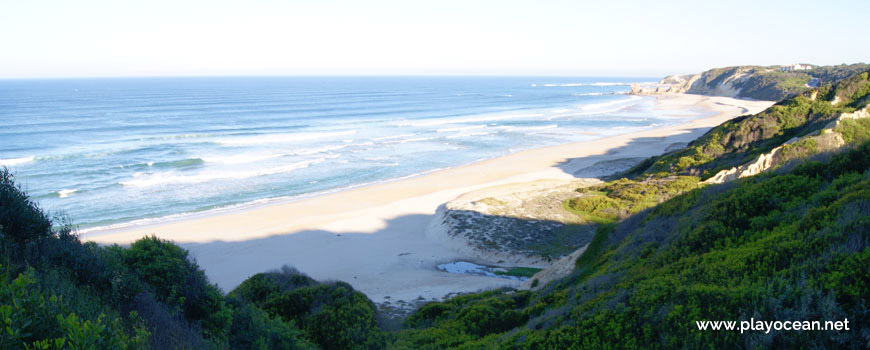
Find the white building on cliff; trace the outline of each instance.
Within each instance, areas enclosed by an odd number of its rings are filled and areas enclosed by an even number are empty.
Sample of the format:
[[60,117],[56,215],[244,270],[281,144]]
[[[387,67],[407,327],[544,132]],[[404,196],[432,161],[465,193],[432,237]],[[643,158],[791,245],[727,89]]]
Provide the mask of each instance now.
[[811,69],[814,67],[812,65],[804,64],[796,64],[798,63],[790,65],[785,65],[780,67],[779,70],[784,72],[793,71],[806,70]]

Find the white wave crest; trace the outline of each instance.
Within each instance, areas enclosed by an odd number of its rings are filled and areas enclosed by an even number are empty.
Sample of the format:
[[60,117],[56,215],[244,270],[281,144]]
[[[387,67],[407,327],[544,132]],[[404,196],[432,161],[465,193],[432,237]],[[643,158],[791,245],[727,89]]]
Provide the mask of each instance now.
[[410,134],[404,134],[387,136],[381,137],[373,138],[370,140],[377,141],[387,140],[399,138],[416,136],[417,135],[412,133]]
[[323,162],[326,158],[318,158],[318,159],[303,161],[265,169],[252,169],[237,171],[222,171],[210,172],[194,175],[180,175],[174,172],[155,173],[150,175],[144,175],[140,172],[133,175],[134,179],[120,182],[122,186],[143,187],[148,187],[160,185],[175,184],[185,184],[200,183],[218,180],[223,180],[242,179],[284,173],[299,169],[307,168],[309,166],[318,163]]
[[65,189],[63,190],[57,191],[58,197],[60,198],[64,198],[69,196],[77,192],[79,190],[75,189]]
[[568,87],[591,86],[629,86],[633,84],[647,84],[650,82],[594,82],[592,83],[556,83],[542,84],[542,86],[549,87]]
[[474,125],[472,126],[458,127],[446,128],[436,129],[436,132],[440,133],[449,132],[465,131],[472,130],[487,128],[487,125]]
[[29,157],[14,158],[0,159],[0,166],[11,166],[18,165],[30,162],[31,162],[36,158],[33,156],[27,156]]
[[628,103],[636,101],[642,99],[641,97],[637,96],[632,96],[627,98],[611,101],[601,103],[584,105],[579,108],[584,111],[599,110],[605,108]]
[[285,154],[235,154],[237,155],[219,156],[204,157],[202,158],[205,162],[214,163],[229,164],[231,165],[252,163],[264,160],[269,159],[280,157]]
[[497,114],[479,115],[454,118],[440,118],[436,120],[428,120],[413,122],[404,122],[399,125],[400,126],[427,127],[454,124],[463,124],[479,122],[484,122],[505,120],[529,118],[536,118],[544,115],[540,113],[518,113],[514,114]]
[[238,146],[253,145],[275,143],[289,143],[301,141],[308,141],[318,139],[356,134],[356,130],[347,130],[349,131],[329,132],[292,133],[288,134],[262,135],[238,137],[226,138],[217,140],[218,144],[233,146]]
[[452,139],[468,137],[477,136],[482,136],[494,134],[497,132],[479,132],[473,133],[475,132],[471,133],[462,133],[455,135],[448,136],[445,138],[450,139]]
[[383,142],[383,144],[402,144],[410,142],[414,142],[427,141],[437,139],[434,137],[421,137],[417,138],[412,138]]

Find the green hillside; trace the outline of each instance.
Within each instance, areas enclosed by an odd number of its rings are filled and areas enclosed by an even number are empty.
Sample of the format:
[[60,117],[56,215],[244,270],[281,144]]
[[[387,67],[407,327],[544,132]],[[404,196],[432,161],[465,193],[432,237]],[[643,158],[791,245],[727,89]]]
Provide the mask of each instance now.
[[[570,275],[533,291],[498,290],[464,295],[425,305],[407,318],[401,330],[386,330],[373,302],[344,282],[318,282],[291,268],[254,275],[226,294],[213,285],[184,249],[152,236],[125,247],[80,243],[70,222],[50,216],[17,185],[9,171],[0,169],[0,349],[559,349],[582,348],[623,349],[729,349],[733,348],[864,349],[870,347],[870,174],[870,124],[868,118],[842,121],[834,131],[846,142],[835,151],[814,152],[811,142],[789,144],[789,164],[758,175],[712,186],[700,182],[723,169],[738,166],[797,137],[812,135],[842,115],[867,107],[870,102],[870,77],[864,72],[792,97],[758,114],[737,118],[714,128],[682,150],[651,158],[611,182],[581,189],[561,205],[597,227],[596,235]],[[699,330],[696,321],[849,321],[849,330],[803,331],[755,331]]]
[[694,82],[689,86],[685,87],[687,93],[717,95],[729,90],[729,94],[734,93],[734,97],[773,101],[777,101],[811,90],[811,85],[817,83],[821,85],[832,83],[870,69],[870,65],[859,63],[860,64],[825,66],[815,66],[810,69],[786,71],[782,71],[779,66],[737,66],[712,69],[699,74]]
[[628,171],[624,176],[631,177],[655,174],[679,174],[699,176],[705,179],[724,169],[745,163],[763,153],[767,152],[793,138],[809,134],[829,123],[841,113],[851,112],[867,106],[870,83],[867,71],[846,79],[811,90],[782,101],[758,114],[738,117],[713,128],[704,135],[690,143],[686,148],[648,159]]
[[[625,174],[635,179],[619,179],[595,187],[578,189],[578,195],[563,205],[598,226],[598,232],[571,275],[536,292],[491,292],[464,296],[441,303],[427,304],[407,320],[407,329],[395,335],[394,349],[488,349],[492,348],[525,349],[614,348],[636,349],[813,348],[865,348],[870,346],[870,270],[870,142],[870,124],[862,118],[837,129],[847,142],[840,154],[811,160],[806,153],[796,153],[792,166],[721,185],[700,185],[698,176],[709,177],[717,170],[739,165],[796,137],[817,131],[842,113],[866,107],[870,88],[866,72],[786,100],[757,115],[741,117],[713,129],[685,149],[649,159]],[[716,320],[747,321],[752,320],[850,321],[850,331],[747,331],[699,331],[695,321]]]

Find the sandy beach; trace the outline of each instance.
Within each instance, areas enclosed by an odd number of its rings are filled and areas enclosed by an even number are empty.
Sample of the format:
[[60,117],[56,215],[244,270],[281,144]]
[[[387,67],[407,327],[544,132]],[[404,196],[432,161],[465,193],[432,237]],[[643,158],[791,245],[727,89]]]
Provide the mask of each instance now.
[[688,109],[713,112],[711,116],[686,120],[680,124],[594,140],[531,150],[412,178],[368,186],[306,199],[152,225],[99,232],[88,232],[82,239],[105,244],[117,243],[125,244],[150,234],[176,242],[191,252],[210,279],[228,292],[251,275],[287,265],[295,267],[316,279],[346,281],[378,303],[438,299],[450,294],[507,286],[518,287],[520,282],[506,279],[445,273],[436,269],[437,264],[459,260],[474,260],[450,248],[449,244],[427,238],[425,231],[439,206],[465,193],[493,186],[541,180],[562,180],[605,175],[607,162],[652,156],[685,144],[722,122],[739,115],[757,113],[773,102],[737,100],[731,98],[678,94],[658,96],[657,109],[680,111]]

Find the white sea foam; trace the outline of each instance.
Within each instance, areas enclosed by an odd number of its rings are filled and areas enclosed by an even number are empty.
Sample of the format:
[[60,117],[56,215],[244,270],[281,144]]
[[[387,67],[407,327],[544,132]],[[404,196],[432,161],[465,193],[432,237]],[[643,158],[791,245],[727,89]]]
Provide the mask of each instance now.
[[160,185],[175,184],[185,184],[200,183],[218,180],[227,180],[242,179],[290,172],[294,170],[306,168],[313,164],[323,162],[326,158],[318,158],[318,159],[303,161],[275,167],[263,169],[247,169],[232,171],[217,171],[207,172],[195,175],[181,175],[176,172],[164,172],[145,175],[141,173],[137,173],[133,175],[133,179],[120,182],[120,185],[138,187],[148,187]]
[[65,189],[63,190],[57,191],[58,197],[60,198],[64,198],[69,196],[77,192],[79,190],[75,189]]
[[491,135],[497,132],[477,132],[475,133],[462,133],[455,135],[448,136],[445,138],[449,139],[462,138],[466,137],[479,136]]
[[465,124],[469,123],[493,121],[529,118],[536,118],[545,115],[541,113],[517,113],[515,114],[499,114],[479,115],[454,118],[442,118],[435,120],[429,120],[413,122],[403,122],[401,126],[427,127],[454,124]]
[[373,138],[370,140],[376,141],[387,140],[399,138],[409,137],[416,136],[416,134],[411,133],[409,134],[404,134],[387,136],[381,137]]
[[581,105],[575,112],[553,114],[545,119],[549,121],[565,119],[570,119],[583,116],[595,115],[611,113],[619,111],[638,101],[644,99],[639,96],[630,96],[630,97],[617,100],[594,104]]
[[368,142],[356,144],[347,144],[335,145],[311,148],[305,148],[295,149],[280,153],[248,153],[220,156],[210,156],[201,158],[206,162],[233,165],[254,163],[266,160],[288,156],[299,155],[310,155],[329,152],[355,146],[360,146],[371,145],[374,143]]
[[0,166],[11,166],[18,165],[30,162],[31,162],[36,158],[33,156],[27,156],[29,157],[14,158],[0,159]]
[[288,154],[293,155],[310,155],[338,150],[346,148],[352,146],[347,144],[342,145],[325,146],[321,147],[311,148],[298,149],[288,152]]
[[650,82],[595,82],[591,83],[554,83],[544,84],[541,86],[550,87],[568,87],[591,86],[629,86],[636,83],[639,84],[647,84]]
[[437,139],[434,137],[421,137],[417,138],[412,138],[383,142],[383,144],[402,144],[406,143],[413,142],[427,141]]
[[312,140],[351,135],[356,133],[355,129],[346,131],[328,132],[293,133],[287,134],[261,135],[224,138],[216,141],[222,145],[239,146],[275,143],[287,143]]
[[550,125],[537,126],[523,127],[519,127],[509,126],[505,128],[506,131],[513,132],[518,132],[516,131],[523,132],[528,131],[545,130],[558,128],[558,124],[552,124]]
[[[625,104],[643,99],[638,96],[630,96],[630,97],[618,100],[610,101],[601,103],[584,105],[579,108],[584,111],[599,110],[608,107],[612,107],[612,106]],[[595,112],[602,113],[608,112],[612,110],[604,110],[600,111]]]
[[249,208],[277,202],[298,200],[333,193],[340,192],[356,188],[389,182],[398,181],[425,175],[447,169],[445,168],[435,168],[404,176],[385,180],[361,183],[343,187],[322,191],[314,192],[296,196],[288,196],[264,198],[199,212],[187,212],[168,215],[160,217],[140,219],[119,223],[82,229],[78,232],[85,234],[93,232],[107,231],[129,227],[141,226],[164,222],[168,222],[201,215],[205,216],[217,214],[245,208]]
[[456,127],[448,128],[436,129],[436,132],[442,133],[447,132],[465,131],[478,129],[487,128],[487,125],[472,125],[474,126]]
[[231,164],[246,164],[279,157],[283,156],[285,154],[279,154],[272,153],[268,154],[239,154],[223,156],[217,156],[203,157],[202,159],[206,162],[212,163]]

